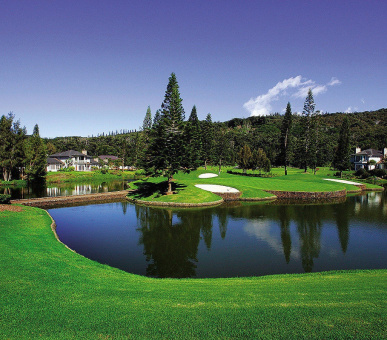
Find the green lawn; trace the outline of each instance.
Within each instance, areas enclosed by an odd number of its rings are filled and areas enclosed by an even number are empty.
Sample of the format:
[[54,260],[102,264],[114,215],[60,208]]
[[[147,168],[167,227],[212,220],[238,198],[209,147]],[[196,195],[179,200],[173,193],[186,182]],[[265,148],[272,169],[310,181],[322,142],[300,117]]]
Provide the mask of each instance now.
[[386,339],[386,307],[387,270],[351,271],[225,279],[152,279],[134,275],[94,262],[72,252],[56,240],[50,228],[51,220],[45,211],[35,208],[23,207],[21,212],[0,212],[0,339],[24,339],[39,338],[62,339],[195,339],[212,338],[227,339],[240,337],[270,339],[316,338],[333,339]]
[[[238,189],[242,192],[242,198],[264,198],[274,196],[264,190],[289,191],[324,192],[343,190],[355,191],[360,189],[353,185],[323,180],[326,178],[336,178],[331,175],[328,170],[321,171],[317,176],[309,172],[305,173],[299,169],[290,168],[288,176],[281,175],[279,170],[275,168],[276,176],[272,177],[252,177],[226,173],[226,169],[220,173],[218,177],[213,178],[201,179],[198,176],[203,173],[213,173],[218,174],[214,167],[206,170],[202,169],[192,172],[188,174],[178,173],[174,177],[176,195],[165,196],[161,194],[166,190],[165,178],[160,177],[141,180],[130,184],[132,189],[140,189],[139,192],[129,194],[130,198],[148,201],[165,202],[194,203],[217,201],[219,197],[208,192],[196,188],[194,184],[216,184],[228,186]],[[368,187],[377,187],[370,184],[367,184]]]

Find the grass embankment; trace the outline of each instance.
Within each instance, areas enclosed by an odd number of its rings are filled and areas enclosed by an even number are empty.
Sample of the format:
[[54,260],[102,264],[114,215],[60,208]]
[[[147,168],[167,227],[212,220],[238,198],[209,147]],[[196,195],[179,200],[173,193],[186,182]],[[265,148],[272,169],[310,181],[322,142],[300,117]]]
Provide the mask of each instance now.
[[187,174],[179,173],[174,176],[174,189],[177,194],[167,196],[163,195],[166,189],[165,178],[149,178],[131,183],[130,185],[132,189],[138,189],[137,192],[130,193],[128,197],[134,199],[139,200],[159,202],[192,203],[209,202],[219,200],[219,196],[213,194],[196,188],[194,184],[215,184],[227,186],[235,188],[242,192],[242,198],[266,198],[274,196],[264,190],[307,192],[327,192],[343,190],[352,191],[360,190],[359,188],[353,185],[323,180],[327,178],[326,174],[314,175],[310,173],[304,173],[298,169],[289,169],[289,176],[280,175],[279,170],[275,170],[277,176],[271,177],[256,177],[242,176],[221,172],[218,177],[202,179],[197,176],[203,173],[218,173],[212,169],[200,169]]
[[75,182],[98,181],[104,181],[118,179],[123,179],[121,180],[129,179],[133,179],[137,176],[135,171],[110,171],[104,174],[99,171],[93,171],[89,172],[83,171],[84,172],[78,171],[71,171],[69,172],[51,172],[47,173],[46,178],[46,183],[48,184],[68,182]]
[[11,339],[52,338],[80,339],[119,338],[145,339],[158,338],[170,339],[175,338],[233,338],[237,337],[258,338],[320,338],[329,339],[352,338],[383,339],[386,335],[386,304],[387,270],[337,272],[226,279],[152,279],[134,275],[94,262],[72,252],[56,240],[50,228],[51,220],[45,211],[36,208],[20,207],[21,212],[0,211],[0,338]]

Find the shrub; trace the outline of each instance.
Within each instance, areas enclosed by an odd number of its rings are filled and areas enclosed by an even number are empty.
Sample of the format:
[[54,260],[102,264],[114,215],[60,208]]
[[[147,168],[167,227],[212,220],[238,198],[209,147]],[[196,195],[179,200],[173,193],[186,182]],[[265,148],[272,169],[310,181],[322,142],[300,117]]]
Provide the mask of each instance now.
[[69,166],[71,167],[63,168],[62,168],[57,171],[64,172],[70,172],[75,171],[75,167],[73,166]]
[[371,171],[372,175],[374,175],[374,176],[382,178],[387,176],[387,170],[385,169],[375,169]]
[[0,204],[10,204],[11,195],[4,194],[0,194]]
[[135,172],[135,175],[139,176],[144,175],[146,174],[144,170],[142,169],[138,170]]
[[367,172],[364,168],[361,168],[357,170],[355,174],[358,177],[364,179],[369,177],[370,175],[371,174]]

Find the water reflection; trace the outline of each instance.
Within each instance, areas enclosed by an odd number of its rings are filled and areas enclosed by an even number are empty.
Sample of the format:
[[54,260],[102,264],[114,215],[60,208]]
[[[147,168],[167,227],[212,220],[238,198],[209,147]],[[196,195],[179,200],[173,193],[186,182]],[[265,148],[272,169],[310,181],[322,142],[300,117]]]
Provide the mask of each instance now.
[[[80,248],[75,250],[89,257],[81,248],[80,239],[84,238],[90,248],[90,241],[85,235],[92,233],[94,238],[98,238],[100,250],[95,258],[102,262],[133,272],[154,277],[223,277],[305,272],[338,269],[373,268],[385,268],[387,255],[387,226],[386,193],[373,193],[349,198],[345,202],[337,204],[311,205],[304,204],[292,205],[244,203],[226,204],[218,207],[202,209],[168,209],[134,205],[127,202],[120,203],[121,217],[113,205],[88,206],[79,211],[76,207],[50,210],[57,223],[59,237],[73,249],[73,244]],[[107,238],[114,239],[115,229],[128,236],[120,237],[120,243],[132,244],[133,240],[137,240],[135,246],[124,251],[135,252],[139,255],[117,256],[116,261],[114,253],[119,250],[119,245],[108,248],[103,244]],[[114,220],[114,224],[105,226],[99,224],[99,218],[88,224],[88,216],[94,216],[97,209],[103,216],[113,214],[106,220]],[[71,215],[74,221],[61,229],[62,220]],[[108,254],[109,259],[104,261],[104,253]]]
[[52,197],[63,196],[82,195],[96,193],[110,192],[115,191],[124,190],[128,188],[128,180],[110,180],[112,181],[87,182],[79,184],[69,183],[59,183],[55,185],[51,185],[47,186],[45,182],[36,183],[32,183],[28,186],[22,187],[2,187],[1,190],[11,195],[12,199],[36,198],[43,197]]

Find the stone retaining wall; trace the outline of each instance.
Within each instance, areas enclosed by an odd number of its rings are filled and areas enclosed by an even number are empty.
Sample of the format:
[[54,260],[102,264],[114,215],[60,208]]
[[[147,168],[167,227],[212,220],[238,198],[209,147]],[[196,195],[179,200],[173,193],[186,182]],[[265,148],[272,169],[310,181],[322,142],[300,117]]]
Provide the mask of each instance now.
[[125,190],[123,191],[110,192],[82,195],[65,196],[51,197],[37,198],[25,199],[11,200],[11,203],[15,203],[25,205],[27,206],[40,207],[42,208],[55,205],[55,206],[66,205],[74,203],[101,202],[108,201],[106,200],[123,199],[129,191]]
[[281,191],[265,190],[266,192],[271,193],[275,195],[280,199],[303,199],[307,200],[320,199],[329,199],[334,198],[345,197],[347,192],[344,188],[343,190],[331,192],[303,192],[285,191]]
[[224,201],[235,201],[240,199],[240,196],[243,194],[240,192],[212,192],[215,194],[223,198]]

